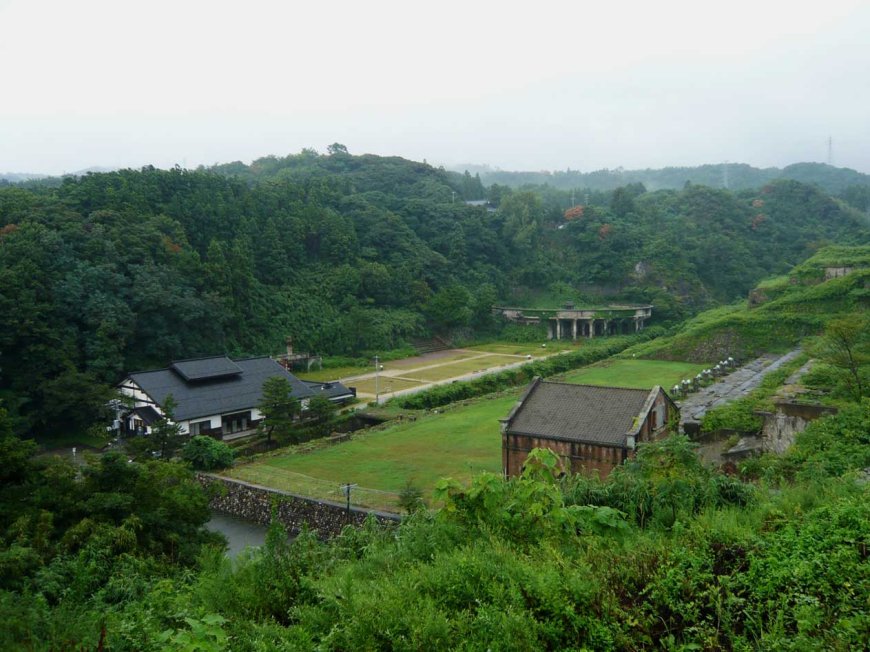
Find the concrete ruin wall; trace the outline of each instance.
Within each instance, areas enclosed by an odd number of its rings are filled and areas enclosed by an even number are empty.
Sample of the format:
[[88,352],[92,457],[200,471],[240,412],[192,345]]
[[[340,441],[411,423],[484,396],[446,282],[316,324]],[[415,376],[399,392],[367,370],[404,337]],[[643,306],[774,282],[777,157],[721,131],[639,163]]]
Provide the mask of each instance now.
[[763,413],[764,423],[762,430],[762,449],[766,452],[782,454],[794,443],[796,435],[803,432],[809,422],[825,415],[836,413],[836,409],[831,407],[807,405],[788,402],[780,402],[776,404],[777,410],[772,413]]
[[278,519],[291,535],[299,532],[305,523],[322,537],[335,536],[348,524],[359,526],[371,515],[382,524],[396,523],[401,519],[398,515],[352,507],[347,512],[345,505],[325,501],[320,501],[265,487],[209,474],[199,473],[196,478],[211,494],[210,507],[214,510],[264,525],[271,524],[273,504]]

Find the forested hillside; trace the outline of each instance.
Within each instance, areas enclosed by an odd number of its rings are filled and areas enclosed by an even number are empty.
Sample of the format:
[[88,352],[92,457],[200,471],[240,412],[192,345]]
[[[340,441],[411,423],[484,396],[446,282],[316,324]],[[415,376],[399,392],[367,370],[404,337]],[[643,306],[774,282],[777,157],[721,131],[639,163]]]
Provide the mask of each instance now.
[[870,187],[870,176],[848,168],[840,168],[820,163],[798,163],[781,168],[757,168],[741,163],[722,163],[688,167],[670,167],[659,169],[626,170],[622,169],[607,169],[584,173],[575,170],[535,172],[531,171],[509,171],[493,169],[486,166],[459,166],[463,171],[467,169],[479,176],[485,184],[501,184],[516,188],[528,185],[548,185],[561,190],[586,189],[594,191],[611,191],[621,186],[633,183],[643,183],[649,190],[682,188],[688,183],[735,190],[754,189],[776,180],[793,180],[817,186],[830,193],[839,194],[851,187]]
[[[42,430],[61,419],[73,430],[91,422],[107,388],[126,370],[165,364],[168,360],[204,354],[276,353],[290,334],[299,347],[333,355],[387,350],[431,333],[475,335],[495,329],[490,312],[492,302],[563,296],[654,302],[658,321],[674,321],[711,304],[744,296],[759,278],[785,272],[826,243],[867,241],[866,217],[810,186],[787,180],[738,194],[699,186],[649,193],[638,184],[599,194],[568,221],[569,194],[551,190],[515,192],[503,187],[484,189],[478,179],[402,159],[352,155],[336,144],[327,156],[310,152],[199,171],[144,169],[66,178],[59,187],[40,183],[0,188],[0,395],[20,430]],[[487,191],[497,209],[465,205]]]

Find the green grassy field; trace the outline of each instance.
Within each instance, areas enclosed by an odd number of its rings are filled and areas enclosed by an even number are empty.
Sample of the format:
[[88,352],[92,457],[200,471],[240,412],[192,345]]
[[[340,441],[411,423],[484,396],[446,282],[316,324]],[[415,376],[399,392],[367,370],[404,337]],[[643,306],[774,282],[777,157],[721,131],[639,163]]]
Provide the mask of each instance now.
[[506,416],[517,397],[508,396],[456,408],[445,413],[423,416],[415,421],[402,423],[386,430],[369,434],[346,443],[308,453],[264,458],[260,461],[233,469],[228,475],[255,483],[321,498],[336,499],[335,488],[339,483],[357,483],[361,488],[353,500],[359,504],[383,508],[395,507],[395,496],[377,497],[375,492],[366,493],[364,488],[398,493],[409,481],[423,490],[428,498],[438,479],[447,475],[466,482],[474,473],[484,470],[498,473],[501,468],[501,441],[498,419]]
[[373,365],[368,367],[354,366],[348,366],[329,368],[325,368],[322,370],[314,370],[309,372],[293,371],[294,375],[304,380],[319,381],[337,380],[351,376],[357,376],[375,371]]
[[[506,416],[520,393],[519,389],[514,393],[493,399],[484,399],[437,414],[422,415],[417,419],[362,436],[346,443],[308,453],[268,457],[254,463],[237,467],[230,472],[232,476],[252,482],[314,497],[335,500],[342,499],[337,487],[341,483],[355,483],[359,485],[352,497],[355,504],[382,509],[396,509],[396,493],[409,481],[421,488],[428,497],[438,479],[447,475],[466,482],[475,471],[499,472],[501,467],[501,440],[498,420]],[[595,365],[567,374],[563,381],[647,389],[657,384],[668,388],[684,377],[694,376],[704,366],[691,363],[618,359]]]
[[709,365],[681,362],[626,359],[612,359],[566,374],[563,378],[564,382],[646,389],[660,384],[667,391],[681,380],[693,377]]

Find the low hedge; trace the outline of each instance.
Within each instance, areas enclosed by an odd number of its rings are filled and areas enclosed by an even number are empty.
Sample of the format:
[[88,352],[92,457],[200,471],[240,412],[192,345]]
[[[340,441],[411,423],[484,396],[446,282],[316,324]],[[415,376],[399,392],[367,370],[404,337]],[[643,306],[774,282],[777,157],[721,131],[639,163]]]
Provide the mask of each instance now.
[[462,400],[478,397],[529,383],[535,376],[548,377],[563,373],[596,362],[614,355],[635,344],[658,336],[662,333],[660,328],[650,328],[639,334],[628,336],[617,336],[598,339],[586,344],[579,350],[557,355],[541,360],[534,361],[516,368],[497,373],[489,374],[473,380],[440,385],[421,392],[393,399],[388,402],[405,409],[431,409]]

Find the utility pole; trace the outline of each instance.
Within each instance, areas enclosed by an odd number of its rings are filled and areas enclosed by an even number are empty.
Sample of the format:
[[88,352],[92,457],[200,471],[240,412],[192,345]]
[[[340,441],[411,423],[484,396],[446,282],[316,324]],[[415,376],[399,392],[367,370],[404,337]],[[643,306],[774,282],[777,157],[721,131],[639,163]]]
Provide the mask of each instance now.
[[833,153],[832,138],[829,134],[828,142],[827,155],[827,164],[832,167],[833,164]]
[[374,358],[376,374],[375,378],[376,400],[376,406],[379,405],[379,374],[380,368],[379,357],[377,354]]
[[456,192],[452,190],[451,192],[452,194],[452,198],[451,203],[455,203],[455,198]]

